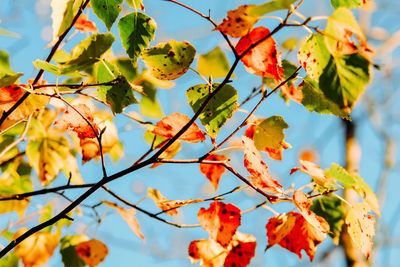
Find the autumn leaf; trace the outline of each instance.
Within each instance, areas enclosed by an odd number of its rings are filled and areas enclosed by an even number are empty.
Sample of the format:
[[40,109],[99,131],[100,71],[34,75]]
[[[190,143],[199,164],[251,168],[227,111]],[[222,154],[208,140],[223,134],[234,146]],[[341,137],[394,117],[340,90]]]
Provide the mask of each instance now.
[[[181,147],[181,142],[178,140],[172,144],[163,152],[160,154],[159,158],[162,159],[170,159],[174,157],[180,151]],[[150,168],[154,168],[158,166],[164,164],[161,162],[156,163],[152,164]]]
[[[185,125],[190,121],[190,117],[186,115],[179,113],[175,113],[163,118],[158,122],[154,128],[153,127],[152,133],[156,135],[168,138],[171,138],[177,134],[182,128]],[[194,143],[205,140],[205,137],[201,130],[200,130],[195,122],[178,138],[187,142]]]
[[294,168],[292,169],[290,174],[291,174],[296,171],[299,170],[306,174],[310,175],[315,183],[319,186],[320,191],[325,191],[330,189],[335,185],[335,179],[326,176],[323,170],[316,164],[310,161],[303,160],[299,160],[301,167],[299,168]]
[[293,196],[293,202],[300,211],[303,216],[307,221],[309,223],[322,233],[328,233],[329,231],[329,225],[325,220],[325,219],[317,215],[309,209],[312,205],[312,202],[303,191],[297,190],[295,190]]
[[236,232],[236,233],[232,240],[230,244],[231,248],[226,258],[224,263],[224,267],[244,267],[248,265],[255,254],[256,244],[256,238],[252,235]]
[[198,218],[201,225],[209,234],[211,238],[212,238],[224,247],[227,247],[232,239],[233,235],[235,234],[236,230],[241,224],[240,220],[241,218],[240,209],[235,206],[231,204],[227,204],[220,202],[216,200],[210,204],[209,209],[201,208],[198,213]]
[[[278,82],[282,80],[283,76],[283,70],[280,66],[278,55],[276,48],[276,42],[272,37],[268,37],[263,41],[253,48],[241,58],[241,62],[242,61],[249,72],[263,77],[269,77],[274,79]],[[251,46],[257,43],[262,40],[270,34],[270,31],[266,28],[262,26],[255,28],[249,33],[241,38],[236,46],[236,50],[239,55],[241,55]]]
[[196,240],[191,242],[188,248],[188,252],[189,258],[192,264],[193,264],[200,260],[200,267],[217,267],[222,266],[227,255],[227,253],[223,247],[218,243],[212,239],[208,239],[206,240]]
[[76,21],[74,25],[74,27],[78,30],[85,32],[85,31],[90,32],[97,32],[98,30],[94,22],[90,21],[84,14],[81,14]]
[[[25,267],[38,267],[47,262],[49,258],[53,255],[54,251],[58,245],[58,236],[47,232],[38,232],[33,234],[21,243],[15,248],[15,252],[22,261]],[[27,229],[21,229],[13,236],[16,238],[22,235]]]
[[114,203],[108,201],[104,201],[102,202],[113,208],[117,210],[118,214],[122,217],[134,233],[139,237],[145,242],[145,238],[140,229],[140,225],[137,219],[134,215],[136,214],[135,209],[125,209],[121,207]]
[[301,260],[302,257],[301,250],[305,250],[311,261],[312,261],[316,252],[317,246],[319,244],[326,238],[326,234],[322,233],[309,223],[305,219],[301,214],[294,212],[288,212],[290,213],[280,215],[270,218],[266,226],[267,231],[268,243],[267,249],[277,244],[298,255]]
[[357,203],[352,206],[347,215],[345,221],[347,228],[348,232],[357,248],[361,250],[364,255],[369,259],[372,249],[372,238],[375,234],[375,226],[374,228],[375,221],[375,217],[367,214],[372,210],[366,203]]
[[[221,177],[225,171],[225,167],[221,165],[213,164],[207,164],[201,163],[199,164],[201,173],[203,173],[211,183],[213,186],[215,190],[217,190],[219,182],[219,181]],[[213,154],[208,156],[205,160],[210,161],[226,161],[227,157],[223,155],[215,155]]]
[[258,20],[259,16],[250,15],[249,12],[256,5],[243,5],[238,7],[238,8],[234,10],[228,11],[227,18],[224,18],[222,23],[217,26],[214,30],[218,30],[225,34],[229,35],[235,38],[241,37],[247,34],[252,29],[254,25]]
[[108,249],[106,245],[102,242],[98,240],[94,239],[90,239],[92,240],[85,241],[80,243],[75,246],[75,249],[79,257],[90,267],[94,267],[96,266],[103,261],[108,254]]
[[270,175],[268,170],[268,166],[263,162],[261,154],[259,153],[254,144],[253,140],[247,137],[243,136],[242,138],[242,142],[244,146],[244,165],[246,168],[252,175],[250,178],[253,185],[260,189],[264,190],[271,193],[281,193],[281,186],[278,181],[274,180]]

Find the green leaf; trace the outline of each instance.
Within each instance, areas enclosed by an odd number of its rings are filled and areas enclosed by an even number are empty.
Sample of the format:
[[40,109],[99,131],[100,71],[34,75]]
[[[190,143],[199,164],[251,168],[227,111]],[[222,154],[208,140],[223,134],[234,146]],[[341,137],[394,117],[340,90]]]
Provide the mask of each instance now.
[[223,52],[220,48],[221,47],[217,46],[211,51],[206,54],[200,55],[198,62],[198,70],[202,75],[206,76],[210,76],[214,78],[221,78],[226,76],[230,69],[230,66],[225,54]]
[[1,75],[0,73],[0,88],[15,84],[19,77],[23,76],[23,73],[17,73],[15,74],[7,74]]
[[[162,142],[166,140],[166,138],[161,136],[154,135],[151,131],[151,129],[149,129],[144,133],[144,137],[145,141],[154,147],[156,147],[162,143]],[[154,143],[153,145],[153,141],[154,139]]]
[[361,6],[365,1],[366,0],[331,0],[332,7],[336,9],[341,7],[348,8],[357,8]]
[[137,9],[145,10],[144,9],[143,0],[126,0],[127,4],[131,7]]
[[[98,89],[98,95],[102,100],[110,105],[113,113],[121,113],[123,110],[123,108],[132,104],[138,103],[133,94],[131,85],[124,76],[120,75],[119,70],[115,66],[108,62],[105,61],[98,64],[97,69],[97,82],[100,83],[111,81],[118,77],[116,84],[109,86],[100,86]],[[110,70],[112,73],[111,75]]]
[[328,223],[330,227],[330,231],[329,235],[331,236],[334,243],[338,246],[340,235],[344,221],[344,209],[342,201],[339,198],[331,196],[325,196],[321,198],[314,199],[313,204],[310,208],[311,211],[324,218]]
[[62,35],[70,26],[73,20],[74,14],[73,8],[74,2],[74,0],[68,0],[64,1],[51,1],[50,4],[52,8],[52,13],[51,13],[53,33],[53,39],[52,43],[56,41],[60,35]]
[[123,47],[124,47],[128,55],[132,60],[135,66],[138,58],[145,48],[147,48],[151,40],[153,40],[156,28],[156,24],[154,20],[150,17],[142,13],[138,12],[133,12],[121,18],[118,23],[118,26]]
[[261,151],[265,151],[267,149],[279,150],[284,140],[284,134],[283,130],[289,128],[287,124],[281,116],[272,116],[266,119],[265,119],[259,124],[257,126],[253,137],[256,148]]
[[66,235],[61,239],[60,244],[60,252],[62,259],[62,261],[65,267],[82,267],[86,266],[85,262],[79,257],[75,249],[75,246],[80,243],[89,240],[86,236],[82,235],[78,235],[74,236]]
[[91,65],[100,60],[101,56],[110,48],[112,44],[115,40],[115,37],[110,33],[105,34],[93,34],[89,37],[84,40],[79,44],[72,49],[71,58],[66,64],[73,65],[77,66],[77,69],[82,69],[81,65]]
[[6,256],[2,258],[0,258],[0,266],[5,267],[18,267],[19,265],[19,259],[16,253],[11,253]]
[[127,80],[131,82],[138,78],[139,75],[138,72],[137,68],[133,65],[132,61],[128,58],[119,58],[114,62],[115,64],[118,68],[121,74],[126,77]]
[[[52,218],[53,209],[51,204],[47,204],[43,209],[43,212],[40,218],[40,223],[42,223]],[[47,227],[42,230],[44,232],[51,232],[52,228],[52,225]]]
[[3,73],[12,74],[13,72],[10,65],[9,60],[9,56],[7,52],[0,50],[0,73]]
[[66,67],[60,67],[39,59],[37,59],[37,60],[33,62],[33,64],[35,67],[54,74],[58,76],[62,75],[75,76],[82,76],[80,77],[86,76],[70,68]]
[[305,108],[311,112],[315,111],[321,114],[328,114],[335,115],[339,117],[351,120],[351,117],[334,102],[327,98],[321,90],[318,85],[318,83],[312,80],[308,77],[305,77],[300,85],[299,85],[303,94],[302,103]]
[[[215,139],[220,129],[225,123],[228,119],[232,117],[234,111],[237,107],[237,100],[238,96],[237,92],[233,86],[227,84],[222,87],[219,91],[210,101],[204,111],[200,114],[199,118],[201,122],[205,127],[212,139]],[[206,84],[201,84],[189,88],[186,94],[188,98],[189,103],[195,113],[198,111],[205,100],[208,97],[210,90],[209,86]],[[215,90],[221,83],[214,83],[211,91]]]
[[268,2],[264,4],[258,5],[254,7],[250,10],[249,14],[255,16],[261,16],[268,13],[279,10],[285,9],[289,9],[291,4],[292,4],[298,0],[274,0]]
[[142,58],[146,65],[149,69],[154,77],[163,80],[172,80],[176,79],[185,74],[189,67],[193,61],[196,51],[194,47],[189,43],[185,41],[183,42],[179,42],[171,39],[168,43],[162,43],[156,46],[144,51]]
[[350,174],[343,168],[337,164],[333,163],[329,169],[324,172],[327,177],[331,177],[341,182],[346,189],[352,189],[357,192],[358,195],[365,200],[373,211],[380,216],[380,212],[378,199],[373,191],[365,181],[359,176],[355,174]]
[[92,0],[91,2],[91,6],[94,12],[100,20],[102,20],[106,26],[108,30],[110,30],[112,26],[118,17],[118,16],[121,11],[122,10],[121,5],[123,1],[121,0]]
[[148,82],[144,82],[142,85],[144,94],[140,102],[139,109],[140,107],[140,113],[145,116],[155,118],[159,118],[163,117],[163,113],[159,103],[156,98],[156,94],[157,90],[152,84]]

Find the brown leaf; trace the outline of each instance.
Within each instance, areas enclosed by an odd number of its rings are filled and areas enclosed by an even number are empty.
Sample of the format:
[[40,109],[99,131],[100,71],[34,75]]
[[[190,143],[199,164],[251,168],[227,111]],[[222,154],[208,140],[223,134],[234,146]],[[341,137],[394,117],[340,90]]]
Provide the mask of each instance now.
[[235,234],[236,230],[241,224],[240,220],[241,218],[240,209],[235,206],[231,204],[227,204],[220,202],[216,200],[210,204],[209,209],[201,208],[198,213],[198,218],[201,225],[209,234],[211,238],[212,238],[224,247],[227,247],[232,239],[233,235]]
[[228,11],[227,18],[224,18],[222,23],[214,29],[220,31],[235,38],[241,37],[247,34],[253,28],[254,24],[258,21],[259,17],[257,16],[253,16],[249,14],[249,10],[253,8],[256,5],[243,5],[238,7],[238,8],[234,10]]
[[[204,164],[200,163],[200,169],[201,173],[203,173],[211,183],[216,191],[218,188],[219,181],[221,177],[225,171],[225,167],[221,165],[213,164]],[[204,160],[211,161],[226,161],[227,157],[223,155],[210,155]]]
[[108,249],[106,245],[102,242],[98,240],[94,239],[76,244],[75,249],[79,257],[90,267],[94,267],[101,263],[108,254]]

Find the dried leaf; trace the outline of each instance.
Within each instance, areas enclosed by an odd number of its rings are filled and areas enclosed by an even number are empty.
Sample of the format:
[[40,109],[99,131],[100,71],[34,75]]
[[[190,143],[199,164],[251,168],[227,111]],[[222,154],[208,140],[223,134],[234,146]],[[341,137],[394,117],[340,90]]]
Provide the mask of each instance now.
[[224,267],[244,267],[248,265],[255,254],[256,244],[256,239],[254,236],[238,232],[237,231],[231,243],[231,248],[226,258],[224,263]]
[[94,267],[101,263],[108,254],[108,249],[106,245],[102,242],[98,240],[94,239],[90,239],[92,240],[82,242],[76,245],[75,249],[79,257],[90,267]]
[[299,170],[311,176],[314,182],[319,186],[320,186],[320,192],[322,188],[322,192],[323,191],[331,189],[335,184],[335,179],[327,177],[325,175],[324,171],[316,164],[310,161],[303,160],[299,160],[300,164],[301,164],[301,168],[294,168],[291,170],[291,174],[296,171]]
[[98,30],[98,29],[95,24],[95,23],[89,20],[88,19],[84,14],[81,14],[78,18],[74,25],[74,26],[77,30],[84,31],[93,32],[97,32]]
[[234,10],[228,11],[227,18],[224,18],[222,23],[213,30],[218,30],[225,34],[229,35],[235,38],[241,37],[247,34],[252,29],[254,25],[258,20],[259,16],[250,15],[249,12],[256,5],[243,5],[238,7],[238,8]]
[[227,204],[217,201],[213,201],[210,205],[209,209],[201,208],[198,213],[198,218],[201,225],[209,234],[211,238],[212,238],[224,247],[227,247],[232,239],[233,235],[235,234],[236,230],[241,224],[240,220],[241,218],[240,209],[235,206],[231,204]]
[[192,264],[193,264],[200,260],[200,267],[217,267],[222,266],[227,255],[227,253],[223,247],[218,243],[212,239],[208,239],[206,240],[196,240],[191,242],[188,249],[189,258]]
[[[213,186],[216,191],[218,188],[219,181],[221,177],[225,171],[225,167],[221,165],[213,164],[207,164],[201,163],[199,164],[201,173],[203,173],[211,183]],[[223,155],[211,155],[204,159],[210,161],[226,161],[227,157]]]

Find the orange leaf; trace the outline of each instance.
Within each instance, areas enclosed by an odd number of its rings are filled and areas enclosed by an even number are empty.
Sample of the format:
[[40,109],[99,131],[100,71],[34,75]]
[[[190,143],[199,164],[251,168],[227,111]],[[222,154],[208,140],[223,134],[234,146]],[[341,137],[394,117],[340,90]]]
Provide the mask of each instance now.
[[227,255],[227,253],[223,247],[212,239],[208,239],[206,240],[196,240],[191,242],[188,248],[189,258],[192,264],[196,263],[198,260],[202,260],[200,266],[215,267],[222,266]]
[[328,188],[335,183],[335,179],[326,177],[323,170],[316,164],[310,161],[303,160],[299,160],[300,164],[301,164],[301,168],[296,167],[291,170],[290,174],[291,174],[299,170],[311,176],[314,182],[318,185],[324,188]]
[[216,241],[224,247],[227,247],[232,239],[233,235],[235,234],[236,230],[241,224],[240,220],[241,218],[240,209],[235,206],[231,204],[227,204],[220,202],[216,200],[210,204],[209,209],[201,208],[198,213],[198,218],[201,225],[205,230],[209,233],[210,237]]
[[317,215],[313,212],[308,209],[312,206],[312,200],[310,200],[304,192],[299,190],[295,190],[294,193],[293,197],[293,201],[296,206],[300,211],[304,218],[312,225],[317,229],[323,233],[328,233],[329,231],[329,224],[321,217]]
[[102,242],[98,240],[94,239],[88,241],[82,242],[76,245],[75,249],[79,257],[90,267],[94,267],[101,263],[108,254],[108,249],[106,245]]
[[318,153],[314,150],[310,149],[302,150],[299,156],[299,160],[313,162],[317,162],[319,157]]
[[[215,190],[217,190],[219,182],[219,181],[221,177],[225,171],[225,167],[221,165],[213,164],[204,164],[200,163],[200,169],[201,173],[203,173],[211,183],[213,186]],[[204,160],[213,161],[226,161],[227,157],[223,155],[210,155]]]
[[248,265],[255,254],[256,240],[254,236],[245,234],[238,232],[237,231],[231,243],[232,247],[227,256],[224,263],[224,267],[244,267]]
[[254,24],[258,21],[259,17],[255,16],[249,15],[249,10],[253,8],[256,5],[243,5],[238,7],[238,8],[234,10],[228,11],[227,18],[224,18],[222,23],[215,28],[215,30],[218,30],[225,34],[229,35],[235,38],[244,36],[253,28]]
[[[155,127],[152,131],[153,134],[167,138],[171,138],[177,134],[182,128],[185,125],[190,121],[190,117],[186,115],[179,113],[175,113],[163,118],[157,123]],[[192,143],[194,143],[205,140],[205,136],[195,123],[193,123],[184,134],[181,135],[179,139]]]
[[262,157],[256,148],[253,141],[249,138],[244,136],[242,138],[242,142],[244,146],[244,165],[246,168],[252,175],[250,178],[253,185],[260,189],[264,190],[271,193],[281,193],[280,189],[282,186],[275,180],[271,177],[268,170],[268,166],[262,161]]
[[304,218],[301,214],[294,212],[290,212],[287,214],[283,214],[270,218],[266,226],[267,231],[268,243],[267,249],[278,243],[281,246],[298,255],[301,260],[302,257],[301,250],[305,250],[311,261],[313,260],[317,247],[326,237],[326,234],[322,233],[304,219]]
[[[276,48],[276,41],[271,37],[269,37],[260,43],[241,58],[241,60],[247,68],[248,72],[264,77],[269,77],[274,79],[277,81],[281,81],[283,77],[283,70],[280,66],[278,58],[278,54]],[[271,33],[267,28],[261,26],[261,27],[254,28],[251,32],[241,38],[236,46],[236,49],[239,55],[245,52],[251,45],[255,44],[263,39]]]
[[88,19],[84,14],[81,14],[78,18],[74,25],[74,27],[78,30],[82,31],[86,31],[97,32],[98,30],[98,29],[95,24],[95,23],[89,20]]
[[134,215],[136,213],[134,209],[125,209],[121,207],[114,203],[107,201],[102,201],[106,204],[111,207],[116,209],[119,214],[125,221],[134,233],[139,237],[145,242],[145,238],[141,231],[140,230],[140,225],[137,219]]
[[[62,129],[71,129],[77,133],[80,139],[88,138],[92,138],[96,137],[96,134],[87,122],[87,121],[91,123],[97,133],[98,131],[97,126],[93,122],[93,117],[91,111],[87,105],[83,104],[79,104],[77,105],[73,105],[74,109],[70,107],[55,123],[57,125]],[[82,116],[86,118],[85,120]]]

